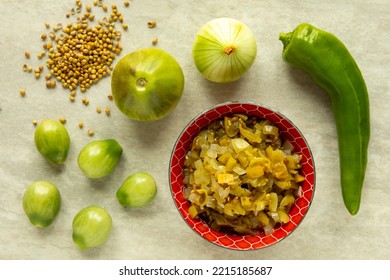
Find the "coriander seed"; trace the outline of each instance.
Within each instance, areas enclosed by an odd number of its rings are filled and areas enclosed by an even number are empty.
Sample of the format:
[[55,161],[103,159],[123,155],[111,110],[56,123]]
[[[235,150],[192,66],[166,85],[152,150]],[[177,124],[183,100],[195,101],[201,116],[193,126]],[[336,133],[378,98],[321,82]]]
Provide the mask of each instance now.
[[87,98],[83,98],[82,101],[83,104],[87,106],[89,104],[89,100]]
[[149,21],[147,25],[148,25],[149,28],[154,28],[156,26],[156,22],[154,19],[153,21]]
[[93,136],[94,135],[94,131],[91,129],[89,129],[87,133],[88,133],[89,136]]

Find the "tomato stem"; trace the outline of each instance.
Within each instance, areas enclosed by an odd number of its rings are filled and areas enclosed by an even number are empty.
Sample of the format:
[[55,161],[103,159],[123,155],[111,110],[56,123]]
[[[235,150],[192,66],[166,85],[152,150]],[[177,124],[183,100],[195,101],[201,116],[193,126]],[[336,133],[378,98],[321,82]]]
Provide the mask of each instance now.
[[145,78],[141,77],[142,78],[138,78],[136,82],[137,87],[141,89],[145,88],[147,84],[147,80]]

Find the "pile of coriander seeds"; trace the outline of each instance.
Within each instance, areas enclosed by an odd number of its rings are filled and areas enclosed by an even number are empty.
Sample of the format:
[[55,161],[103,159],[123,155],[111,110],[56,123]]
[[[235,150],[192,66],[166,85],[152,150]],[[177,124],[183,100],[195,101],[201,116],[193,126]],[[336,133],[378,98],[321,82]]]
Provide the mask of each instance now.
[[[113,68],[113,63],[116,57],[119,56],[122,50],[120,43],[122,32],[126,31],[128,27],[124,22],[123,17],[116,4],[107,5],[101,0],[94,0],[92,5],[84,5],[81,0],[76,0],[75,5],[66,14],[66,18],[72,21],[66,24],[58,23],[53,25],[48,22],[44,23],[46,30],[40,37],[42,41],[42,52],[37,54],[37,59],[43,62],[37,67],[33,67],[27,63],[23,65],[23,71],[29,73],[33,73],[37,80],[44,76],[46,88],[49,89],[55,88],[59,83],[65,89],[69,91],[69,99],[72,103],[76,101],[77,92],[85,92],[102,79],[110,75]],[[105,16],[101,19],[96,19],[93,13],[93,9],[101,9]],[[82,103],[87,106],[89,103],[88,98],[82,97]],[[24,53],[27,60],[32,56],[28,50]],[[21,89],[20,94],[25,97],[26,89]],[[129,2],[124,0],[123,5],[125,8],[129,6]],[[108,107],[105,110],[107,116],[110,116]],[[49,72],[45,74],[45,65]],[[92,137],[93,133],[87,133]],[[111,100],[110,95],[107,96]]]

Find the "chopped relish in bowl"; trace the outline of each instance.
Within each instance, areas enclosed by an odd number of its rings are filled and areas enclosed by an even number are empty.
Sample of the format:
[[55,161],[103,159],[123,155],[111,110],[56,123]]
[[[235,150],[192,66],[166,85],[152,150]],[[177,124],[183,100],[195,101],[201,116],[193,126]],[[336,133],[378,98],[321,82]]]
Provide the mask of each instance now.
[[185,158],[184,167],[184,198],[190,202],[189,214],[192,218],[204,220],[211,228],[221,232],[249,235],[255,235],[262,231],[271,235],[276,225],[289,222],[289,209],[299,196],[301,191],[300,183],[306,179],[300,174],[301,164],[301,155],[294,153],[292,144],[287,140],[281,139],[277,126],[269,120],[240,114],[233,114],[214,121],[205,129],[199,132],[193,140]]

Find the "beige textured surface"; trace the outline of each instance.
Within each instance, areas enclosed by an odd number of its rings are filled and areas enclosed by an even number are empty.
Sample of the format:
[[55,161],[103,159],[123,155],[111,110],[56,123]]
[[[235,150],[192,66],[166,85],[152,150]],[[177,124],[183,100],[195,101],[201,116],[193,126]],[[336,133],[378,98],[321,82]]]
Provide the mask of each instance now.
[[[110,78],[104,79],[86,93],[91,102],[87,108],[82,104],[80,95],[75,103],[68,102],[68,93],[60,87],[50,91],[46,90],[43,80],[36,81],[34,77],[21,71],[25,62],[24,51],[29,50],[34,57],[30,62],[38,65],[35,55],[42,50],[40,35],[46,31],[44,22],[67,22],[65,15],[75,3],[71,0],[61,1],[38,0],[2,1],[2,22],[0,48],[1,73],[0,118],[0,259],[389,259],[390,230],[389,153],[390,73],[389,0],[360,1],[241,1],[239,5],[236,0],[212,1],[172,1],[132,0],[129,8],[123,8],[123,1],[116,1],[129,27],[122,40],[123,54],[151,45],[151,37],[158,37],[158,47],[169,51],[182,66],[186,79],[184,95],[175,111],[168,118],[152,123],[136,123],[123,116],[106,97],[110,92]],[[317,186],[313,202],[308,214],[296,231],[284,241],[271,247],[251,252],[238,252],[217,247],[195,235],[184,222],[173,204],[168,183],[168,164],[174,142],[184,126],[197,114],[212,105],[231,100],[253,101],[281,112],[290,118],[304,133],[312,149],[317,170]],[[370,93],[372,134],[369,150],[369,159],[361,209],[357,216],[351,217],[343,206],[339,184],[337,140],[335,124],[327,95],[304,74],[288,66],[281,58],[282,45],[278,38],[278,33],[290,31],[300,22],[308,22],[332,32],[346,44],[355,58],[365,78]],[[238,82],[226,85],[214,84],[204,80],[194,67],[191,55],[192,42],[198,29],[210,19],[223,16],[236,18],[243,21],[251,28],[258,42],[258,57],[247,75]],[[50,228],[39,230],[30,225],[21,207],[21,197],[26,187],[36,180],[48,180],[58,185],[63,197],[62,211]],[[78,250],[71,241],[71,222],[78,210],[90,204],[102,205],[112,214],[114,225],[111,237],[102,247],[85,251]],[[114,174],[101,180],[90,180],[83,176],[77,166],[77,153],[89,140],[115,137],[124,147],[123,158]],[[33,141],[34,127],[31,119],[60,118],[65,116],[72,143],[66,165],[54,169],[36,151]],[[139,169],[154,174],[159,187],[155,201],[148,208],[133,210],[122,208],[116,201],[115,192],[126,177]],[[111,106],[111,117],[94,112],[97,106]],[[153,19],[157,21],[156,29],[147,29],[147,22]],[[92,139],[86,135],[88,127],[96,131]],[[23,98],[19,96],[19,88],[25,88],[28,94]],[[77,125],[80,120],[86,124],[82,131]]]

